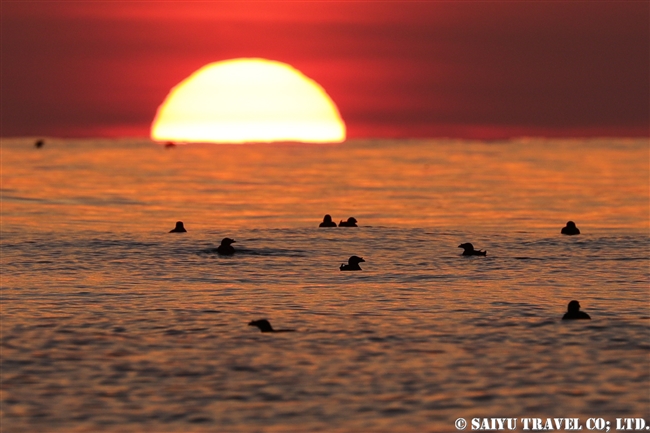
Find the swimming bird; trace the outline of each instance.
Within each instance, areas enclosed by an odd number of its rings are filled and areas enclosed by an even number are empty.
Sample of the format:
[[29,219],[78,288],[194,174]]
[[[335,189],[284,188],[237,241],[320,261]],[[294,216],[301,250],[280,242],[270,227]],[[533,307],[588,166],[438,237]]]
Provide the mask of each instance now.
[[576,300],[571,300],[568,305],[568,311],[563,316],[562,320],[567,320],[588,319],[592,319],[587,313],[580,311],[580,303]]
[[177,221],[176,224],[175,228],[170,231],[169,233],[183,233],[188,231],[184,228],[184,225],[182,221]]
[[42,148],[45,143],[43,139],[40,139],[36,141],[35,144],[34,144],[36,148]]
[[248,326],[255,326],[259,328],[262,333],[269,332],[295,332],[295,329],[279,329],[277,330],[273,329],[269,321],[265,319],[259,319],[261,320],[257,320],[249,322]]
[[337,225],[333,220],[332,222],[332,217],[328,214],[326,214],[323,219],[323,220],[319,225],[319,227],[337,227]]
[[343,271],[351,271],[362,270],[359,265],[359,263],[364,262],[366,261],[362,258],[357,256],[351,256],[348,260],[348,264],[341,264],[340,266],[340,270]]
[[223,238],[219,247],[217,247],[216,252],[221,255],[232,255],[236,252],[235,251],[234,247],[230,244],[237,242],[233,239],[229,238],[225,237],[227,238]]
[[486,256],[486,251],[479,250],[475,250],[473,245],[470,243],[463,243],[458,246],[458,248],[463,248],[464,250],[462,254],[464,256],[471,256],[475,255],[482,256]]
[[357,220],[353,217],[349,217],[346,222],[341,220],[339,224],[339,227],[358,227],[357,224]]
[[580,234],[580,230],[576,227],[576,225],[573,221],[569,221],[565,224],[567,225],[561,229],[561,234],[568,235],[578,235]]

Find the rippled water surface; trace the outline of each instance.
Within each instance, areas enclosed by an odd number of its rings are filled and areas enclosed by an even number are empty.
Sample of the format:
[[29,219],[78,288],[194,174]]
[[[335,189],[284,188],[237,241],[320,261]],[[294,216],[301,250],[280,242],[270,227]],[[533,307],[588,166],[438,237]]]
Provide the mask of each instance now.
[[[354,142],[339,146],[199,146],[167,150],[142,141],[50,141],[38,151],[29,140],[2,140],[2,432],[313,432],[451,432],[458,417],[559,417],[650,418],[650,317],[648,219],[648,142],[621,141],[476,143],[472,142]],[[325,212],[340,220],[355,215],[361,228],[316,229]],[[592,321],[561,322],[570,299],[578,299]],[[298,332],[262,334],[247,322],[267,317],[276,328],[293,328]],[[212,251],[224,236],[236,238],[237,255],[223,258]],[[338,266],[353,254],[366,258],[361,272],[339,272]],[[487,257],[461,257],[458,245],[466,241],[488,251]],[[570,218],[583,230],[579,237],[560,236],[559,229]],[[184,220],[188,234],[168,234],[176,220]]]

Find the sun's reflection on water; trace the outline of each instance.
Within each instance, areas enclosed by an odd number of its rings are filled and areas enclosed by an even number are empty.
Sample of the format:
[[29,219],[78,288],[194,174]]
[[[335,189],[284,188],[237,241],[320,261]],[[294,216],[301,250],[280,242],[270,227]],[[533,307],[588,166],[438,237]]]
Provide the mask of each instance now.
[[336,146],[302,145],[261,145],[239,146],[190,145],[167,150],[146,142],[54,142],[38,151],[17,141],[3,142],[3,224],[38,228],[47,214],[48,225],[136,230],[168,225],[181,218],[194,227],[288,227],[317,225],[326,212],[337,221],[354,215],[362,225],[386,226],[471,228],[489,230],[519,230],[559,227],[571,218],[581,227],[646,229],[648,225],[648,146],[644,140],[600,140],[526,140],[490,143],[450,141],[352,141]]

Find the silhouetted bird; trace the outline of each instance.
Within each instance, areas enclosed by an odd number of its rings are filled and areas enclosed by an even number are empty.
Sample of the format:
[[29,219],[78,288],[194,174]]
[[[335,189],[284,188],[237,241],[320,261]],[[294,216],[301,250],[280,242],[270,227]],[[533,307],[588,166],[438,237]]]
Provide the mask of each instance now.
[[261,320],[257,320],[249,322],[248,326],[255,326],[259,328],[261,332],[265,333],[266,332],[295,332],[295,330],[293,329],[279,329],[277,330],[273,329],[269,321],[265,319],[259,319]]
[[188,231],[184,228],[184,225],[182,221],[177,221],[176,224],[175,228],[170,231],[169,233],[183,233]]
[[462,254],[464,256],[471,256],[475,255],[482,256],[486,256],[486,251],[479,250],[475,250],[472,244],[470,243],[463,243],[458,246],[458,248],[463,248],[464,250]]
[[223,255],[232,255],[236,252],[234,248],[231,244],[236,242],[236,241],[230,238],[223,238],[220,245],[216,250],[218,254]]
[[339,224],[339,227],[358,227],[357,224],[357,220],[353,217],[349,217],[346,222],[341,220]]
[[319,225],[319,227],[337,227],[337,225],[333,220],[332,222],[332,217],[328,214],[326,214],[323,219],[323,220]]
[[348,264],[341,264],[340,269],[342,271],[351,271],[362,270],[359,265],[359,263],[364,262],[366,261],[362,258],[357,256],[351,256],[348,260]]
[[41,148],[45,144],[44,141],[45,140],[40,139],[36,141],[34,145],[37,148]]
[[591,319],[587,313],[580,311],[580,303],[576,300],[571,300],[568,305],[568,311],[564,315],[562,319],[563,320],[589,319]]
[[568,235],[578,235],[580,234],[580,230],[578,229],[573,221],[569,221],[565,224],[567,225],[561,229],[561,234]]

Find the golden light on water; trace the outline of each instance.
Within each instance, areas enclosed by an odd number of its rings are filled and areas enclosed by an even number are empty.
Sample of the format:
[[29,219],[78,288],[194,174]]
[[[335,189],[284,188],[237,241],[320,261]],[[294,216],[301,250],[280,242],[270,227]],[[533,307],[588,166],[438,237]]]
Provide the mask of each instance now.
[[230,143],[287,141],[316,143],[345,141],[346,135],[345,125],[334,102],[320,85],[288,64],[257,58],[242,58],[208,64],[195,72],[172,89],[157,111],[151,130],[151,138],[157,141]]

